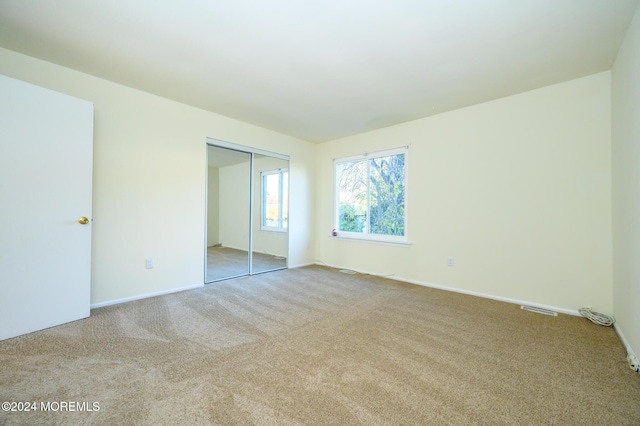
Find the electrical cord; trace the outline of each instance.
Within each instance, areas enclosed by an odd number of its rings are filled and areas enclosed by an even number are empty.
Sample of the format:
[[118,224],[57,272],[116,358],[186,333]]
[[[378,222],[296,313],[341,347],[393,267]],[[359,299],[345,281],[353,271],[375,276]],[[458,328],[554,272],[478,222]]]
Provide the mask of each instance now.
[[593,323],[604,326],[610,326],[616,321],[613,317],[600,313],[593,311],[590,306],[585,308],[580,308],[579,311],[580,314],[593,322]]

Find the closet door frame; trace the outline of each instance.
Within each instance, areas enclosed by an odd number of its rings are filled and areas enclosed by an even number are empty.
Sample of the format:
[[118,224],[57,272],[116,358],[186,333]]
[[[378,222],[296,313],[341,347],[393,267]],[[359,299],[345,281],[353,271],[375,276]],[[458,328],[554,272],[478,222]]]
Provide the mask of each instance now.
[[[254,275],[269,272],[274,270],[287,269],[289,266],[289,232],[287,228],[286,255],[286,262],[284,268],[271,269],[254,273],[253,268],[253,243],[254,221],[254,162],[254,155],[260,155],[290,162],[290,156],[247,146],[207,137],[205,147],[206,166],[205,181],[205,200],[204,265],[204,284],[220,281],[228,278],[222,278],[210,281],[207,281],[207,239],[208,217],[209,171],[208,150],[209,146],[224,148],[245,153],[250,154],[249,199],[249,216],[248,255],[249,268],[248,269],[248,274],[244,275],[230,276],[229,278],[236,278],[240,276]],[[290,182],[288,183],[289,193],[287,197],[289,200],[290,188]],[[290,221],[290,211],[289,214],[289,223]]]

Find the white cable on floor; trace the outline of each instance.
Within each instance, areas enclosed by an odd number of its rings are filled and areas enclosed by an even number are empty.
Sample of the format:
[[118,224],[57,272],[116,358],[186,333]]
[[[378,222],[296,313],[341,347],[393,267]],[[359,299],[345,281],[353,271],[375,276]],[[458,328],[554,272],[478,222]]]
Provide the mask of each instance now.
[[594,323],[600,325],[606,326],[610,326],[616,321],[613,317],[600,313],[594,311],[589,307],[584,308],[580,308],[579,313],[590,320]]

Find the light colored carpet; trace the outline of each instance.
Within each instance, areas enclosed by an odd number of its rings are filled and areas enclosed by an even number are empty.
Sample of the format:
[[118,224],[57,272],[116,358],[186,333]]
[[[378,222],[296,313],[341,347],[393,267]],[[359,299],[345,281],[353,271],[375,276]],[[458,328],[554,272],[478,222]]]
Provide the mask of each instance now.
[[347,275],[328,268],[315,266],[265,274],[217,283],[200,289],[93,310],[88,319],[0,342],[0,401],[97,401],[101,410],[90,412],[0,412],[1,424],[97,424],[346,425],[350,424],[427,425],[640,425],[640,378],[627,367],[624,351],[613,329],[595,325],[583,318],[560,315],[556,318],[523,311],[517,306],[363,275]]

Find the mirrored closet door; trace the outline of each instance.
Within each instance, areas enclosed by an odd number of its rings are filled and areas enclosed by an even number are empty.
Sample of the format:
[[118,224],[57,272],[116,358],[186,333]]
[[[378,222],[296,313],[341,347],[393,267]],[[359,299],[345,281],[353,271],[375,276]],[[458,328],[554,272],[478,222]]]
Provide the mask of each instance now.
[[289,187],[288,157],[207,138],[207,185],[206,260],[205,283],[286,268],[288,259]]
[[252,252],[252,274],[272,270],[286,268],[288,233],[288,161],[275,157],[258,154],[254,154],[253,167],[253,189]]

